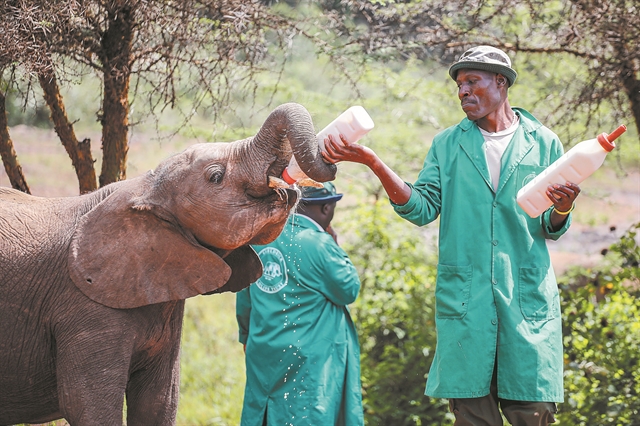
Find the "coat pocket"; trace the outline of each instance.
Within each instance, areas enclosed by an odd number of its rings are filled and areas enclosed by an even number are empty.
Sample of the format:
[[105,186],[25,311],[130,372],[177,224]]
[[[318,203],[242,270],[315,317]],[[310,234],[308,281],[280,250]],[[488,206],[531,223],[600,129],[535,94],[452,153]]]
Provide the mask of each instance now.
[[437,268],[438,272],[436,287],[436,318],[462,319],[466,314],[468,309],[473,268],[471,265],[467,266],[452,266],[439,264]]
[[529,321],[537,321],[553,319],[557,317],[559,313],[559,299],[557,287],[548,274],[548,268],[520,268],[519,273],[519,299],[520,307],[523,317]]

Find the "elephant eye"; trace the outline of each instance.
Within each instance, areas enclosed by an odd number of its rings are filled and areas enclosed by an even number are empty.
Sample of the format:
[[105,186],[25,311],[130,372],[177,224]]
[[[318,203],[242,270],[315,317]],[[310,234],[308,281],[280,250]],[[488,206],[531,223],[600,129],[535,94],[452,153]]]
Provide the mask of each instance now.
[[207,173],[208,179],[211,183],[218,184],[222,182],[225,173],[225,169],[223,166],[219,165],[213,165],[209,167],[208,166]]

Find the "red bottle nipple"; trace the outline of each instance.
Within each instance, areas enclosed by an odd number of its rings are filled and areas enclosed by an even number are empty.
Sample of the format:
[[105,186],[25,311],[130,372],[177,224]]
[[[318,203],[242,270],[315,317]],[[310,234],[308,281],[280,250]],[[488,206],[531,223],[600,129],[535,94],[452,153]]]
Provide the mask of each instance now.
[[598,135],[597,139],[601,146],[608,152],[612,151],[616,147],[614,140],[624,133],[627,129],[625,125],[621,125],[610,134],[602,133]]

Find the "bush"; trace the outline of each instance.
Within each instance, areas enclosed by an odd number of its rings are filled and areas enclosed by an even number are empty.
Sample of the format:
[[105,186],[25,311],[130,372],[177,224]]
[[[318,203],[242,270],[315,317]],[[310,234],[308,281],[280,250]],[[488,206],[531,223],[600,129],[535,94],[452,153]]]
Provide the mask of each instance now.
[[565,367],[564,376],[566,401],[560,408],[558,419],[562,424],[579,426],[640,425],[640,321],[640,307],[638,301],[640,294],[640,253],[637,240],[638,223],[629,229],[620,241],[611,246],[602,265],[594,269],[577,268],[572,270],[560,280],[564,330]]
[[442,425],[449,414],[446,401],[432,399],[424,395],[427,374],[434,355],[436,340],[434,317],[434,300],[435,266],[434,255],[424,250],[424,239],[414,226],[397,217],[389,207],[387,201],[380,201],[373,205],[362,205],[352,212],[353,223],[346,222],[357,236],[357,243],[344,246],[359,270],[362,282],[361,292],[352,310],[361,342],[361,368],[366,425]]
[[[424,396],[425,380],[435,351],[434,296],[436,253],[425,250],[424,236],[413,227],[396,217],[384,200],[371,205],[360,205],[349,213],[349,218],[342,224],[350,228],[357,239],[344,247],[361,273],[362,285],[360,295],[352,310],[359,334],[362,350],[361,363],[366,425],[450,425],[452,419],[444,400],[437,400]],[[591,269],[576,267],[559,279],[562,301],[565,360],[564,381],[566,400],[557,417],[560,424],[575,426],[640,425],[640,306],[637,301],[640,294],[640,252],[637,239],[640,223],[630,228],[619,241],[610,247],[601,265]]]

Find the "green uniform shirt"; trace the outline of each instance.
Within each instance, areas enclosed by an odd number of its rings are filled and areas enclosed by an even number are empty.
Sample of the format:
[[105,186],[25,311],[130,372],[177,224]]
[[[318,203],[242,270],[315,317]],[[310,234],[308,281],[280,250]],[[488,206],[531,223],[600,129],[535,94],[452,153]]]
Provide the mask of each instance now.
[[441,398],[470,398],[488,395],[494,364],[497,360],[498,397],[511,400],[563,402],[563,363],[560,307],[558,290],[545,239],[558,239],[569,228],[571,217],[559,231],[553,233],[550,222],[551,209],[533,220],[515,203],[518,190],[562,155],[563,147],[557,136],[524,110],[513,108],[520,119],[520,124],[502,158],[500,179],[497,191],[493,189],[483,148],[484,140],[476,124],[468,119],[443,131],[435,137],[408,202],[402,206],[394,205],[396,213],[420,227],[439,218],[439,259],[436,289],[436,324],[438,339],[434,360],[429,372],[425,394]]
[[254,246],[263,263],[264,273],[258,281],[237,294],[237,316],[240,332],[240,342],[246,344],[246,384],[241,424],[261,426],[266,411],[269,425],[364,425],[361,393],[359,347],[356,331],[347,307],[358,295],[360,284],[357,272],[347,255],[317,223],[303,215],[293,214],[279,237],[267,246]]

